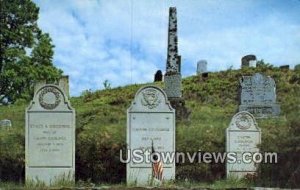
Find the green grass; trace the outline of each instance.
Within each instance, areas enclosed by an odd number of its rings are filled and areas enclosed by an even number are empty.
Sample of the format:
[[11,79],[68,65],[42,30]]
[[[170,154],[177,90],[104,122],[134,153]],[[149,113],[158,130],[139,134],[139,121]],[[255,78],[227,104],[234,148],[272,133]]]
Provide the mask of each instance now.
[[[300,99],[300,72],[292,71],[281,71],[280,69],[264,66],[257,68],[251,68],[240,70],[232,70],[210,73],[207,80],[203,80],[198,76],[191,76],[183,79],[183,95],[186,101],[186,105],[192,112],[189,121],[177,121],[176,130],[176,150],[186,152],[202,150],[211,152],[215,151],[220,152],[225,151],[225,130],[228,126],[232,117],[238,109],[238,94],[239,78],[243,75],[250,75],[257,72],[272,76],[276,82],[277,88],[277,101],[281,107],[281,116],[274,118],[257,120],[258,124],[262,131],[262,139],[261,150],[286,154],[299,149],[300,141],[299,137],[300,131],[299,111]],[[126,148],[126,112],[132,101],[136,92],[142,85],[129,85],[127,86],[93,92],[86,91],[79,97],[71,97],[71,103],[76,111],[76,175],[78,180],[85,181],[90,181],[96,184],[103,183],[125,183],[126,167],[119,162],[119,150]],[[14,126],[10,129],[0,129],[0,179],[5,180],[11,180],[18,181],[23,179],[24,167],[24,141],[25,109],[29,102],[19,101],[15,105],[7,106],[0,106],[0,119],[11,119]],[[176,169],[176,177],[180,185],[197,183],[208,184],[210,188],[227,187],[226,184],[239,187],[245,183],[232,180],[224,180],[225,172],[225,167],[221,164],[212,165],[202,164],[191,165],[187,164],[177,164]],[[263,165],[260,170],[260,180],[255,184],[262,185],[285,186],[290,175],[296,168],[298,162],[286,156],[283,164],[271,166]],[[163,83],[158,83],[154,84],[163,87]],[[10,175],[2,172],[10,172]],[[294,169],[289,170],[290,166]]]
[[[89,181],[83,182],[85,181],[78,181],[75,185],[71,185],[63,183],[57,183],[53,185],[48,186],[41,182],[32,182],[25,185],[21,183],[17,183],[7,182],[0,183],[0,189],[11,190],[16,190],[20,189],[25,190],[62,190],[79,188],[82,189],[86,189],[86,190],[99,188],[100,189],[129,189],[133,190],[138,189],[145,189],[154,188],[149,186],[144,188],[140,187],[136,187],[136,185],[128,185],[124,183],[116,184],[104,184],[106,183],[99,184],[95,184]],[[244,188],[251,188],[252,184],[244,180],[240,180],[231,178],[226,180],[218,180],[213,183],[198,182],[185,180],[186,181],[176,181],[164,182],[159,186],[155,186],[159,189],[166,189],[170,190],[174,189],[230,189],[239,188],[237,189]]]

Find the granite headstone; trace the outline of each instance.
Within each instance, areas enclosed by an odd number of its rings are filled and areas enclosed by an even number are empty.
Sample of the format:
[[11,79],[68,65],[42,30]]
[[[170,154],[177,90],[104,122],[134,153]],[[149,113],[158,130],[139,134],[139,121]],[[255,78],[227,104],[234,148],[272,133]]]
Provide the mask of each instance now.
[[242,68],[247,67],[256,67],[257,60],[255,55],[249,54],[251,55],[247,55],[243,57],[242,56],[241,62],[241,66]]
[[242,178],[249,174],[254,175],[256,174],[258,164],[251,160],[251,158],[249,163],[249,157],[244,157],[248,159],[243,160],[243,154],[247,153],[252,155],[251,156],[255,155],[255,153],[259,153],[259,149],[258,146],[261,142],[261,131],[258,126],[253,115],[246,111],[242,111],[234,115],[231,121],[229,126],[226,130],[226,151],[227,155],[230,153],[234,153],[236,158],[236,162],[231,161],[227,158],[226,168],[227,178],[233,176],[233,177]]
[[259,73],[256,73],[252,76],[243,76],[240,80],[240,91],[241,89],[239,111],[247,111],[254,115],[257,118],[261,118],[273,116],[278,116],[280,113],[280,106],[276,102],[276,88],[275,81],[271,77],[263,75]]
[[205,60],[201,60],[197,62],[197,75],[199,75],[203,73],[206,73],[207,71],[207,61]]
[[[158,87],[154,86],[145,86],[138,90],[130,107],[127,111],[127,140],[128,150],[131,150],[130,154],[131,159],[129,163],[127,163],[127,184],[133,184],[145,186],[150,184],[153,178],[152,167],[152,163],[147,162],[147,156],[145,152],[152,153],[152,147],[158,154],[171,153],[175,153],[175,111],[171,106],[164,91]],[[168,180],[175,179],[175,160],[169,160],[169,162],[163,164],[163,169],[162,180]],[[140,163],[135,162],[133,150],[138,150],[143,152],[143,156],[145,159]]]
[[55,182],[57,180],[63,179],[65,180],[74,181],[75,173],[75,111],[71,106],[67,96],[62,87],[54,84],[46,84],[44,82],[36,84],[36,85],[33,99],[26,110],[26,124],[25,147],[25,151],[26,165],[25,170],[26,178],[26,182],[37,181],[41,181],[48,185]]

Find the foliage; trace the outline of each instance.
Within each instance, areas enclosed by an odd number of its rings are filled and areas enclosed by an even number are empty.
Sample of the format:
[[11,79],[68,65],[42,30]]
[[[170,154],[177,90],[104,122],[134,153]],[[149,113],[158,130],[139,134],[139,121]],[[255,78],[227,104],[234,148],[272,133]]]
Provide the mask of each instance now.
[[30,0],[10,0],[12,1],[5,0],[1,0],[1,5],[0,14],[1,18],[0,27],[0,42],[1,46],[0,51],[0,94],[4,95],[14,101],[18,98],[22,97],[28,99],[31,95],[33,91],[33,86],[36,81],[43,80],[54,80],[58,79],[62,72],[54,67],[52,63],[53,51],[54,46],[51,43],[51,39],[48,34],[44,34],[37,26],[37,22],[39,10],[37,6]]
[[[201,151],[206,152],[225,152],[225,131],[232,117],[236,113],[239,102],[238,92],[239,80],[242,75],[250,75],[259,72],[274,78],[277,88],[277,100],[281,107],[281,115],[276,118],[263,119],[257,120],[258,124],[262,131],[262,143],[260,148],[262,152],[279,152],[279,164],[261,164],[260,166],[258,178],[250,182],[258,186],[288,187],[299,188],[299,176],[300,124],[299,119],[300,109],[300,92],[299,73],[293,70],[283,71],[275,67],[264,64],[256,68],[244,68],[240,70],[228,70],[209,74],[208,78],[204,80],[198,76],[193,76],[183,79],[184,95],[187,107],[192,110],[191,117],[189,122],[178,121],[176,127],[176,151],[187,152]],[[87,91],[79,97],[70,98],[72,105],[76,110],[76,181],[89,181],[96,184],[103,183],[124,183],[126,174],[125,165],[119,162],[119,150],[126,148],[126,111],[130,105],[136,92],[142,85],[131,85],[127,86],[93,92]],[[18,181],[24,179],[24,112],[26,104],[20,104],[9,107],[0,107],[0,120],[5,118],[13,120],[13,127],[11,131],[2,130],[0,134],[0,172],[0,178],[4,180],[11,180]],[[190,187],[198,186],[212,188],[239,187],[248,187],[250,181],[240,181],[233,179],[225,180],[225,164],[206,164],[202,163],[190,164],[183,164],[179,163],[176,167],[176,178],[178,182],[169,185],[169,187],[179,186]],[[13,173],[20,170],[19,174]],[[160,87],[163,83],[157,83]],[[12,171],[7,168],[14,168]]]

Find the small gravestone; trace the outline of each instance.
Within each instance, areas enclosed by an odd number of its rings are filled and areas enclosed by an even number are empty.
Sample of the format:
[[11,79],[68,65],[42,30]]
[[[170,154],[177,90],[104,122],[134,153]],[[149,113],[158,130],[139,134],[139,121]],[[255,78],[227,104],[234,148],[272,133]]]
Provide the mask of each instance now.
[[298,72],[300,71],[300,64],[296,64],[298,65],[295,65],[294,70]]
[[275,81],[270,77],[265,76],[259,73],[256,73],[252,76],[243,76],[240,81],[240,91],[241,89],[239,111],[247,111],[254,115],[257,118],[261,118],[273,116],[278,116],[280,113],[280,106],[276,102],[276,88]]
[[289,65],[284,65],[280,66],[280,69],[283,70],[289,70]]
[[1,103],[0,101],[0,105],[9,105],[10,103],[8,97],[6,97],[3,95],[1,95],[0,97]]
[[207,61],[205,60],[201,60],[197,62],[197,75],[199,75],[203,73],[207,73]]
[[163,78],[162,72],[163,71],[159,70],[155,73],[154,80],[154,82],[157,82],[162,81],[162,76]]
[[256,67],[257,60],[255,55],[249,54],[251,55],[247,55],[243,57],[242,56],[241,62],[241,66],[242,68],[247,67]]
[[[233,116],[229,126],[226,130],[226,151],[227,155],[232,153],[235,155],[236,161],[232,160],[230,161],[227,156],[226,168],[227,178],[232,177],[242,178],[250,174],[251,175],[256,176],[258,164],[251,159],[249,161],[249,157],[254,156],[260,152],[258,146],[261,142],[261,131],[258,127],[254,117],[248,112],[242,111]],[[243,159],[243,154],[245,157]],[[245,155],[248,154],[249,156]]]
[[33,99],[26,110],[26,122],[25,151],[26,165],[25,170],[26,178],[26,182],[29,183],[33,181],[38,182],[43,182],[48,185],[54,183],[58,180],[63,180],[74,181],[75,173],[75,111],[71,106],[67,96],[62,87],[57,85],[51,84],[38,83],[36,85]]
[[[171,106],[164,91],[158,87],[154,86],[146,86],[138,90],[130,107],[127,111],[127,139],[128,149],[131,150],[130,155],[130,161],[127,165],[127,184],[146,185],[150,185],[153,180],[153,163],[147,162],[147,153],[153,153],[154,149],[158,154],[175,153],[175,111]],[[161,179],[166,181],[175,179],[175,160],[171,160],[162,163],[162,171],[163,169]],[[142,162],[138,163],[135,161],[134,150],[140,151],[143,158]]]
[[70,97],[69,90],[69,76],[67,75],[65,75],[61,77],[59,81],[59,86],[61,86],[61,87],[64,91],[66,93],[67,97]]
[[12,125],[11,120],[5,119],[3,120],[1,120],[0,123],[0,127],[12,127]]

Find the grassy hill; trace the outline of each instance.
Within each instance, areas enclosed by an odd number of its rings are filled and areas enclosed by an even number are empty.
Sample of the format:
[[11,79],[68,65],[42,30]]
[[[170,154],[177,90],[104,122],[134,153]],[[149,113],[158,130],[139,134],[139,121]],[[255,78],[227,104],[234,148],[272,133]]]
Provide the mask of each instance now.
[[[257,120],[259,126],[262,130],[262,139],[261,150],[269,152],[279,152],[279,164],[261,164],[258,178],[248,180],[256,185],[295,187],[299,186],[300,168],[299,156],[300,150],[300,73],[292,70],[282,70],[263,64],[256,68],[249,68],[241,70],[230,70],[212,73],[205,80],[198,76],[191,76],[183,79],[183,95],[186,101],[186,105],[192,112],[189,121],[177,121],[176,130],[176,151],[191,152],[200,150],[204,152],[225,152],[225,130],[228,126],[231,119],[238,109],[238,96],[239,80],[242,75],[251,75],[258,72],[271,76],[275,80],[277,88],[277,101],[281,107],[281,116],[274,118]],[[134,97],[135,93],[142,85],[131,85],[127,86],[93,92],[86,91],[79,97],[70,98],[72,105],[76,110],[76,179],[82,181],[91,181],[97,183],[116,183],[125,182],[126,174],[126,168],[119,160],[119,151],[126,148],[126,111]],[[20,181],[24,180],[24,149],[25,139],[24,135],[25,111],[28,102],[20,100],[13,105],[7,106],[0,106],[0,119],[12,119],[13,126],[10,130],[0,129],[0,180]],[[177,164],[176,169],[176,180],[181,181],[194,181],[208,183],[225,178],[225,164],[211,164],[197,163],[195,164]],[[156,85],[163,87],[163,83],[156,83]]]

